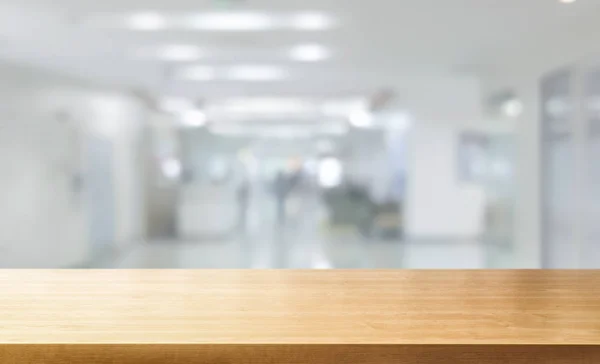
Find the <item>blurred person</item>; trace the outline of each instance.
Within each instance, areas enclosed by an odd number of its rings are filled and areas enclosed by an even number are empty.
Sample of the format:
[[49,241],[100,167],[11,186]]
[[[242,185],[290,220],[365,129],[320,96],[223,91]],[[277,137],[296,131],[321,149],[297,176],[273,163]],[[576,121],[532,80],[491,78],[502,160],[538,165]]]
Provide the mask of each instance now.
[[274,190],[276,201],[276,206],[277,222],[279,227],[284,227],[286,220],[286,203],[287,199],[290,189],[290,179],[286,175],[284,171],[279,171],[275,177],[274,186]]
[[247,226],[247,220],[249,207],[250,193],[250,182],[247,176],[244,175],[238,184],[236,193],[238,208],[238,231],[241,233],[245,233]]

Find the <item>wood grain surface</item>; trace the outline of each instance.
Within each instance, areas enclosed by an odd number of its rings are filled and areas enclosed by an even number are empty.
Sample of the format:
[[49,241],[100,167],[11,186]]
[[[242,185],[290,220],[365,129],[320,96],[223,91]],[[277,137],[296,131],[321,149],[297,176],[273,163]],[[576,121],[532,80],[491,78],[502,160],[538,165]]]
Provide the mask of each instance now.
[[201,271],[139,270],[130,271],[20,270],[16,271],[0,271],[0,344],[227,344],[310,345],[321,344],[362,345],[366,344],[423,345],[600,345],[600,271],[251,271]]
[[0,360],[2,364],[138,364],[190,364],[201,363],[224,364],[597,364],[600,359],[600,347],[594,346],[493,346],[411,345],[407,346],[385,345],[172,345],[137,345],[18,345],[0,346]]

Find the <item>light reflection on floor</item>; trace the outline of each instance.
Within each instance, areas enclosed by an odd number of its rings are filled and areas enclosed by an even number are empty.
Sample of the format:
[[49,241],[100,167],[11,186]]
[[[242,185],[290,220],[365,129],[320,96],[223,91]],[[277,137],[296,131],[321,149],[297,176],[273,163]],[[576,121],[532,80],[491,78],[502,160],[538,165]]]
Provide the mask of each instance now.
[[322,239],[308,238],[304,240],[300,237],[289,241],[264,240],[251,242],[242,240],[180,242],[174,241],[160,241],[139,245],[105,265],[104,267],[134,269],[144,268],[155,269],[251,268],[256,269],[279,268],[304,269],[329,269],[333,268],[362,269],[378,268],[383,269],[475,269],[497,267],[502,267],[501,263],[490,262],[490,251],[477,241],[422,241],[402,242],[380,241],[364,241],[357,239]]
[[250,211],[249,224],[246,233],[239,233],[225,239],[204,238],[154,241],[135,245],[130,249],[102,262],[96,262],[95,267],[105,268],[194,269],[226,268],[263,269],[275,268],[282,269],[455,269],[512,268],[512,257],[510,249],[486,244],[478,239],[443,238],[429,239],[419,238],[388,240],[373,238],[368,239],[351,230],[332,230],[323,226],[323,208],[316,199],[304,198],[300,207],[289,218],[284,226],[278,226],[271,205],[266,203],[255,204],[256,208]]

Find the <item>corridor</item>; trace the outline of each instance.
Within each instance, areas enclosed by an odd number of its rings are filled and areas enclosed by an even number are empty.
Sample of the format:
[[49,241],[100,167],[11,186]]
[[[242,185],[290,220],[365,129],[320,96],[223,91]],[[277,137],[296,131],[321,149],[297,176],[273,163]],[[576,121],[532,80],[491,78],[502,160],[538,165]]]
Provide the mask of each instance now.
[[303,0],[109,0],[98,2],[67,0],[0,0],[0,268],[496,268],[600,268],[600,48],[600,2],[591,0]]

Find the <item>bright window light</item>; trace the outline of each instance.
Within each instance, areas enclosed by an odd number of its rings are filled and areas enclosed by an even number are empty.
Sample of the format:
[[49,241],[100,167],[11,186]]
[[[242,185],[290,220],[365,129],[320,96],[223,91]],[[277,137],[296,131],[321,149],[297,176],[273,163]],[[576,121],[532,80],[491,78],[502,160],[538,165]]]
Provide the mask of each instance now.
[[146,31],[155,31],[165,29],[167,26],[167,22],[165,17],[158,13],[152,12],[145,12],[143,13],[139,13],[133,14],[128,18],[127,23],[128,27],[133,30]]
[[572,106],[570,102],[566,98],[562,97],[553,97],[546,102],[544,106],[545,111],[551,116],[555,118],[559,118],[566,117],[571,110]]
[[162,170],[164,175],[169,179],[175,180],[179,178],[181,174],[182,170],[182,166],[181,163],[178,159],[172,158],[167,158],[169,159],[165,159],[162,163]]
[[213,31],[259,31],[272,29],[274,26],[273,18],[267,14],[259,13],[227,13],[212,13],[200,14],[189,17],[187,21],[188,27],[196,30]]
[[209,81],[215,79],[216,75],[215,71],[212,67],[204,66],[191,66],[183,69],[179,74],[180,78],[192,81]]
[[332,264],[326,257],[322,256],[314,256],[312,260],[312,268],[318,270],[327,270],[334,269],[334,267]]
[[162,59],[168,61],[179,61],[183,62],[190,61],[195,61],[199,59],[202,55],[201,51],[198,47],[191,45],[169,45],[160,50],[158,56]]
[[293,16],[291,25],[294,29],[306,31],[316,31],[330,29],[333,25],[333,20],[328,15],[321,13],[304,13]]
[[318,175],[319,185],[324,188],[332,188],[341,185],[343,178],[343,168],[342,164],[338,159],[334,158],[326,158],[321,160],[319,164]]
[[268,66],[235,66],[228,70],[226,74],[226,78],[230,80],[241,81],[271,81],[283,79],[286,77],[286,72],[280,68],[276,67]]
[[354,126],[358,128],[367,128],[372,126],[373,124],[373,115],[369,112],[365,110],[361,110],[355,112],[350,115],[350,123]]
[[181,121],[184,126],[189,127],[201,127],[205,125],[207,121],[207,116],[203,111],[199,110],[187,110],[182,113],[181,117],[182,117]]
[[515,118],[519,117],[522,113],[524,109],[524,106],[522,102],[518,99],[517,100],[516,98],[505,101],[502,106],[502,111],[504,115],[510,118]]
[[189,100],[184,98],[170,97],[165,97],[160,102],[160,109],[166,112],[175,113],[179,113],[189,109],[193,108],[193,103]]
[[291,49],[290,55],[293,60],[305,62],[314,62],[321,61],[325,59],[329,58],[330,54],[329,50],[325,47],[317,44],[306,44],[304,45],[300,45],[295,47]]

